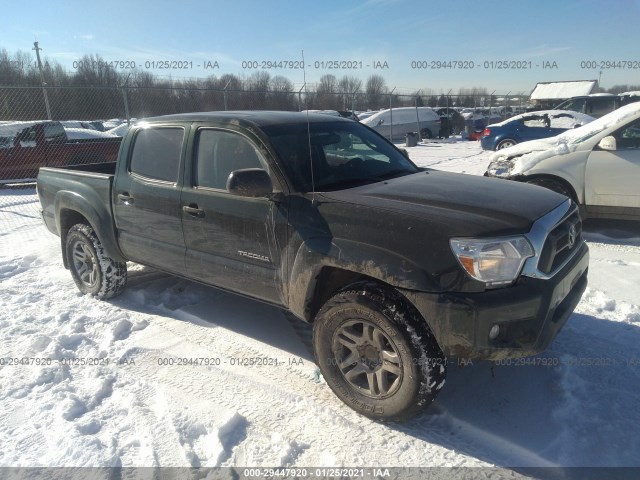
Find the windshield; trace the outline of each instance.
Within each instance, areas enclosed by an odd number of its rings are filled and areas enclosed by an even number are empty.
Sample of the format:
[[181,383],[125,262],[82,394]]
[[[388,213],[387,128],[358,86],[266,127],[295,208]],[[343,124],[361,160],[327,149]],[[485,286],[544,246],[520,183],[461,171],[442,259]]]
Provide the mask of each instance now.
[[313,181],[316,191],[327,191],[352,187],[418,172],[418,168],[399,151],[376,133],[356,122],[325,122],[319,123],[282,125],[264,127],[263,131],[267,134],[296,190],[302,192],[308,192],[313,190],[311,170],[311,163],[313,163]]

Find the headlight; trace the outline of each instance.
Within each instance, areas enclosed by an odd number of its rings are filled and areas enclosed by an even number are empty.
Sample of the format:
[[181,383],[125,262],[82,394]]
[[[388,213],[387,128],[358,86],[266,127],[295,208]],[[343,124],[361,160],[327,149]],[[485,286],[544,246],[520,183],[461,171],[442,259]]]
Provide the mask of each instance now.
[[505,159],[500,159],[491,162],[487,170],[487,174],[490,176],[501,177],[506,177],[510,175],[513,165],[513,161]]
[[485,283],[487,288],[491,288],[508,285],[514,282],[520,273],[526,259],[534,255],[534,251],[528,240],[523,236],[514,236],[512,237],[493,238],[487,239],[455,238],[450,240],[452,251],[465,271],[473,278]]

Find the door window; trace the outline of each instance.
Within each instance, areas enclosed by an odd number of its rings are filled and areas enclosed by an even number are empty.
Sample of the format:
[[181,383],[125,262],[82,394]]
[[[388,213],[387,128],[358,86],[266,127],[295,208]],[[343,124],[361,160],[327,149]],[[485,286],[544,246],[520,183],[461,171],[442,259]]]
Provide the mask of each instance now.
[[617,142],[617,149],[635,149],[640,148],[640,120],[637,120],[632,123],[619,131],[615,135]]
[[145,177],[152,179],[175,183],[177,182],[184,134],[184,129],[179,127],[153,127],[142,129],[136,134],[130,164],[130,172]]
[[587,111],[586,113],[592,116],[599,117],[611,112],[615,110],[615,97],[605,97],[603,98],[592,98],[588,100],[587,107]]
[[579,98],[566,102],[556,108],[560,109],[585,113],[585,109],[586,99],[584,98]]
[[194,182],[194,186],[226,190],[227,179],[232,171],[250,168],[261,168],[266,169],[266,165],[260,158],[260,154],[252,143],[241,135],[225,131],[204,129],[198,132],[197,155]]
[[46,143],[54,143],[63,142],[66,140],[66,136],[64,128],[62,124],[58,123],[53,123],[44,125],[44,134]]

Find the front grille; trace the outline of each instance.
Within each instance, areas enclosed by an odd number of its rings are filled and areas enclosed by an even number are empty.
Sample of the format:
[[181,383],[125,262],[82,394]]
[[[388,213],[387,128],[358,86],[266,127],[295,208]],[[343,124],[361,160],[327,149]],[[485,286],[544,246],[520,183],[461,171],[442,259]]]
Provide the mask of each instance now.
[[577,209],[574,209],[572,213],[566,217],[548,234],[542,250],[538,264],[538,269],[545,274],[549,274],[561,266],[573,253],[580,244],[582,239],[582,223]]

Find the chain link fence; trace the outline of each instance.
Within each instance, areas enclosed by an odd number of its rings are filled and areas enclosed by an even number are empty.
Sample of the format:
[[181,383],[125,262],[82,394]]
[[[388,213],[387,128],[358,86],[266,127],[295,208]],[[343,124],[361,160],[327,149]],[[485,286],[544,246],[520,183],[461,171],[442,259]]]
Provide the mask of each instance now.
[[[122,137],[130,125],[139,119],[162,115],[188,112],[234,110],[336,110],[346,114],[352,112],[375,112],[382,109],[425,106],[438,107],[476,108],[485,112],[489,109],[501,117],[517,113],[527,102],[526,97],[490,95],[465,96],[346,93],[332,93],[293,91],[266,91],[198,88],[122,87],[76,87],[0,86],[0,224],[4,230],[24,229],[25,225],[40,226],[38,201],[34,186],[34,179],[41,166],[62,166],[115,161]],[[456,126],[450,121],[453,133],[464,128],[464,122]]]
[[347,115],[353,112],[374,112],[380,109],[429,106],[443,108],[455,107],[456,122],[448,111],[439,114],[443,117],[449,116],[447,134],[460,132],[465,126],[460,114],[462,106],[468,106],[493,121],[507,117],[522,110],[526,99],[518,96],[464,96],[351,93],[331,93],[294,91],[214,89],[200,88],[118,87],[74,87],[0,86],[0,185],[4,186],[33,180],[41,166],[60,166],[115,161],[120,141],[131,123],[139,119],[162,115],[189,112],[231,110],[279,110],[298,111],[306,109],[335,110]]

